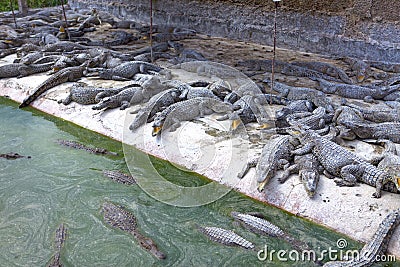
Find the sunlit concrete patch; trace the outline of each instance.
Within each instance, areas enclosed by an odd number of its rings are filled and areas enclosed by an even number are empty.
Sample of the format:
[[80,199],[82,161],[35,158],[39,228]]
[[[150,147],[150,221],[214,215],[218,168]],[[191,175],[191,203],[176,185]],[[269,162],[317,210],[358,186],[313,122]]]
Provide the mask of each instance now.
[[[148,153],[168,160],[180,167],[200,173],[211,179],[228,186],[251,197],[275,206],[345,234],[352,238],[365,242],[370,239],[381,221],[389,211],[400,207],[399,195],[383,192],[381,199],[375,199],[371,197],[375,189],[364,184],[354,187],[337,187],[333,181],[322,176],[316,193],[312,200],[308,197],[297,175],[292,175],[286,183],[281,184],[273,178],[262,193],[258,192],[253,169],[242,179],[237,179],[237,174],[248,158],[260,152],[263,146],[252,144],[246,135],[232,134],[228,131],[230,122],[216,122],[214,116],[199,119],[193,122],[185,123],[183,127],[173,132],[165,132],[161,139],[151,136],[152,128],[150,124],[146,124],[135,132],[122,132],[126,131],[126,121],[132,121],[135,115],[128,112],[117,109],[102,111],[94,111],[91,107],[73,103],[66,106],[56,102],[65,98],[72,83],[66,83],[50,90],[31,105],[38,109],[118,140],[127,142]],[[20,79],[13,78],[0,80],[0,94],[21,103],[34,88],[49,76],[43,75],[36,75]],[[376,153],[373,146],[354,141],[355,151],[365,157],[369,158]],[[397,230],[390,243],[389,252],[400,258],[399,230]],[[89,85],[118,86],[122,83],[83,78],[82,81]],[[12,61],[13,57],[9,57],[3,62]],[[195,76],[186,78],[186,80],[193,80]],[[179,70],[179,75],[185,74]]]

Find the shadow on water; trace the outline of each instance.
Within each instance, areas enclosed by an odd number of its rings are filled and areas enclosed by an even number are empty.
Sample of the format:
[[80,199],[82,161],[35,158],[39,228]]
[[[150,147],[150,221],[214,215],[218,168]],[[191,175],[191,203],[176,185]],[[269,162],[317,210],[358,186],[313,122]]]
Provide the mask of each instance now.
[[[257,251],[264,248],[291,251],[291,245],[281,240],[256,234],[234,223],[230,215],[231,211],[248,212],[259,212],[265,214],[266,218],[292,235],[304,241],[317,252],[330,247],[335,249],[337,240],[344,237],[348,243],[347,249],[360,249],[362,245],[337,233],[315,224],[249,198],[233,190],[217,201],[203,206],[188,208],[179,208],[162,203],[150,197],[136,185],[128,186],[116,183],[103,176],[99,170],[109,169],[127,171],[121,143],[68,122],[30,108],[22,110],[18,109],[16,103],[4,98],[0,98],[0,152],[5,153],[12,151],[33,157],[29,159],[20,159],[12,161],[0,160],[0,262],[6,266],[44,266],[54,253],[54,231],[62,221],[68,228],[68,236],[62,251],[61,260],[65,266],[263,266],[314,266],[312,262],[279,261],[275,255],[272,262],[268,260],[260,261],[257,257]],[[154,240],[158,245],[159,249],[167,254],[167,260],[158,260],[141,248],[133,237],[119,230],[114,229],[105,224],[99,212],[100,206],[106,200],[121,204],[136,215],[140,232]],[[256,251],[246,250],[236,247],[227,247],[210,241],[197,230],[197,225],[208,226],[216,226],[233,230],[256,245]],[[180,170],[165,161],[151,157],[152,165],[171,182],[187,186],[199,186],[209,182],[204,177]],[[121,156],[103,156],[90,154],[84,151],[62,147],[53,142],[58,139],[74,140],[84,144],[104,148],[117,153]]]

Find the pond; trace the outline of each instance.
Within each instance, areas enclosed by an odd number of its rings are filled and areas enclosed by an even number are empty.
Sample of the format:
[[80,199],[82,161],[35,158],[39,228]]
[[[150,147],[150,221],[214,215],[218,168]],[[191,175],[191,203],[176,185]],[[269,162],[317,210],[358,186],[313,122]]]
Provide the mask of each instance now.
[[[145,193],[139,186],[119,184],[102,175],[102,170],[117,170],[128,172],[121,143],[67,122],[30,108],[23,110],[17,109],[17,104],[5,98],[0,98],[0,153],[16,152],[31,157],[12,160],[0,159],[0,266],[46,266],[55,250],[54,241],[55,231],[60,223],[64,223],[68,229],[66,241],[61,253],[61,260],[64,266],[263,266],[315,266],[311,261],[291,261],[286,253],[281,261],[276,255],[263,261],[258,258],[260,249],[292,251],[292,246],[283,240],[254,233],[234,222],[230,215],[231,211],[263,213],[266,218],[289,234],[305,242],[317,253],[329,248],[336,249],[338,240],[345,239],[347,243],[346,249],[360,249],[363,245],[332,231],[233,191],[208,205],[186,208],[169,205],[158,201]],[[139,231],[156,242],[160,250],[167,254],[167,260],[158,260],[140,247],[133,236],[107,225],[100,214],[100,207],[106,200],[123,206],[137,217]],[[175,184],[194,187],[210,183],[206,178],[181,169],[165,161],[151,157],[153,165],[159,173]],[[239,247],[230,247],[215,243],[198,231],[198,226],[215,226],[231,230],[255,244],[256,250],[246,250]],[[57,139],[74,140],[89,146],[103,147],[120,155],[110,156],[89,154],[85,151],[63,147],[56,143]],[[131,167],[132,175],[146,176],[154,172],[145,166]]]

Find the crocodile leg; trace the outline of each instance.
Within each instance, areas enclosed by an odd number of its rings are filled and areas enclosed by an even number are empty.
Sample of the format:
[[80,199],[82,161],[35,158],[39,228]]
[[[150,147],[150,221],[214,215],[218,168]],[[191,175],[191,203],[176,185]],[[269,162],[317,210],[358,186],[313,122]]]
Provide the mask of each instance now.
[[299,167],[298,164],[295,164],[291,166],[285,169],[285,170],[282,174],[278,179],[279,182],[282,183],[286,182],[290,175],[299,171]]
[[303,155],[311,152],[314,146],[314,145],[310,143],[308,144],[307,144],[302,147],[295,150],[290,153],[293,155]]
[[259,160],[259,158],[255,158],[247,162],[245,166],[244,166],[242,170],[237,176],[237,177],[241,179],[246,175],[250,168],[255,167],[256,167],[257,164]]
[[352,164],[343,167],[340,172],[340,176],[343,178],[340,180],[335,180],[335,183],[339,186],[353,186],[357,185],[357,179],[354,173],[363,172],[365,168],[363,167],[359,164]]

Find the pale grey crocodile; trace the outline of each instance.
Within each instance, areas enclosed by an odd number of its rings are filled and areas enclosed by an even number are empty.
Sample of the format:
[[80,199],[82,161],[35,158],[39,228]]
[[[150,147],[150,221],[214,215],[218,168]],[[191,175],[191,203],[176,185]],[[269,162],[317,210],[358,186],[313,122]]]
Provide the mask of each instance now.
[[212,98],[203,97],[199,97],[176,103],[170,106],[161,112],[154,120],[153,127],[153,131],[152,135],[155,136],[161,132],[161,130],[166,131],[174,131],[180,126],[182,121],[190,121],[198,117],[202,117],[213,113],[224,113],[232,111],[232,105]]
[[305,130],[300,129],[301,133],[296,135],[299,139],[303,147],[302,147],[290,152],[294,155],[303,155],[312,152],[318,159],[318,160],[325,170],[325,174],[329,177],[342,177],[334,180],[338,186],[353,186],[357,184],[357,180],[377,188],[373,196],[377,198],[381,197],[381,191],[384,185],[390,181],[392,181],[399,189],[400,187],[399,181],[393,176],[383,170],[377,168],[360,157],[337,144],[325,138],[310,130],[303,131]]
[[378,228],[371,240],[362,248],[357,257],[346,261],[330,261],[323,265],[325,267],[362,267],[373,266],[376,261],[379,261],[379,256],[383,256],[387,249],[392,236],[395,230],[400,223],[400,210],[398,209],[389,213],[383,220],[378,227]]
[[248,249],[253,249],[254,245],[250,242],[245,239],[234,232],[230,230],[222,229],[224,228],[212,227],[199,227],[199,231],[203,233],[208,236],[211,240],[225,245],[232,246],[239,246]]

